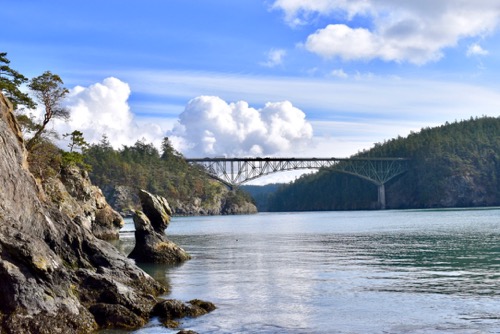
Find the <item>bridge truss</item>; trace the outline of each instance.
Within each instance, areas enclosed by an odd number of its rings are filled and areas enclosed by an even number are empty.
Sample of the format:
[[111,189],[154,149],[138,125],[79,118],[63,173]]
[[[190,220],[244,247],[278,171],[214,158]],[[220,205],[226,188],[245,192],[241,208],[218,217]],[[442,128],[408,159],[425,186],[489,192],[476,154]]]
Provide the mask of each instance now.
[[385,209],[385,183],[408,170],[408,159],[402,158],[353,158],[349,159],[333,158],[198,158],[196,159],[187,159],[188,162],[197,164],[203,166],[206,172],[212,177],[222,182],[230,187],[238,186],[246,182],[271,173],[301,169],[314,169],[327,168],[333,171],[350,174],[367,180],[377,185],[379,192],[379,206]]

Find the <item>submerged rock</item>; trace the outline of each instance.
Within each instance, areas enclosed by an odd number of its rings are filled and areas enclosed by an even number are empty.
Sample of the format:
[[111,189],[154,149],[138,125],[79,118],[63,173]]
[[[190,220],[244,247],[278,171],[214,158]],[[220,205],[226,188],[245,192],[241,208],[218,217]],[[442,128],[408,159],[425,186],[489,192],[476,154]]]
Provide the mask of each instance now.
[[156,316],[159,317],[161,322],[167,327],[172,328],[176,328],[175,325],[179,323],[176,320],[187,317],[196,317],[204,315],[216,309],[216,307],[213,303],[196,299],[192,300],[187,303],[184,303],[178,300],[169,299],[167,300],[163,300],[156,304],[152,311],[152,316]]
[[184,250],[168,239],[164,232],[169,223],[171,211],[166,199],[160,196],[154,195],[143,190],[139,193],[144,211],[136,211],[133,218],[135,227],[135,237],[136,241],[135,246],[129,257],[134,259],[139,262],[158,263],[166,263],[173,264],[182,262],[190,259],[190,255]]

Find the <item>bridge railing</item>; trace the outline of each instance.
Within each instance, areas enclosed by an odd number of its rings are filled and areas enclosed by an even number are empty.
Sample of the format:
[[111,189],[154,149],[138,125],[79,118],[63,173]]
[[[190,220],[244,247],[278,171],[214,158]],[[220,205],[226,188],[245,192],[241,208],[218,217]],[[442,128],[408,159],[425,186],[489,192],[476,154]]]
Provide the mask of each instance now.
[[255,179],[262,176],[277,172],[301,169],[314,169],[327,168],[333,171],[350,174],[364,179],[370,181],[378,186],[378,198],[379,208],[385,209],[386,205],[385,192],[385,183],[408,170],[408,159],[402,158],[352,158],[348,159],[336,158],[199,158],[197,159],[187,159],[188,162],[202,165],[209,175],[231,187],[238,186],[245,182]]
[[328,168],[340,172],[351,174],[365,179],[378,185],[383,184],[399,174],[404,173],[407,169],[407,159],[401,158],[287,158],[194,158],[186,161],[202,165],[208,174],[230,186],[237,186],[245,182],[276,172],[303,169],[313,169]]

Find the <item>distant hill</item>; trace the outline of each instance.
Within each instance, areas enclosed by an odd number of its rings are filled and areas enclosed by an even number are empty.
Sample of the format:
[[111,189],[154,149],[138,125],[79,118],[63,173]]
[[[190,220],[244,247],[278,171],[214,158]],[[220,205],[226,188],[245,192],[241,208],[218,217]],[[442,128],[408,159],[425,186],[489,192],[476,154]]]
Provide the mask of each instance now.
[[[387,207],[392,209],[492,206],[500,205],[500,118],[482,117],[443,125],[435,128],[426,128],[417,133],[412,133],[406,138],[400,137],[376,144],[372,149],[358,153],[356,157],[405,157],[411,159],[410,170],[386,184],[386,193]],[[377,205],[377,186],[359,178],[322,169],[316,174],[304,175],[293,183],[282,187],[269,197],[268,207],[270,211],[346,210],[363,209],[374,209]]]
[[204,215],[257,213],[257,209],[248,195],[238,189],[231,191],[223,184],[210,178],[200,167],[188,164],[182,155],[173,148],[166,137],[163,142],[161,154],[152,144],[139,141],[132,146],[124,146],[119,150],[113,149],[105,137],[100,143],[90,146],[85,153],[85,161],[91,168],[90,177],[93,183],[99,186],[114,209],[125,215],[129,214],[141,206],[136,192],[141,189],[166,197],[175,215]]
[[271,195],[276,192],[279,188],[283,186],[283,184],[269,184],[260,186],[258,185],[244,185],[240,186],[240,189],[248,193],[252,197],[257,208],[259,212],[265,212],[269,211],[268,206],[269,200]]

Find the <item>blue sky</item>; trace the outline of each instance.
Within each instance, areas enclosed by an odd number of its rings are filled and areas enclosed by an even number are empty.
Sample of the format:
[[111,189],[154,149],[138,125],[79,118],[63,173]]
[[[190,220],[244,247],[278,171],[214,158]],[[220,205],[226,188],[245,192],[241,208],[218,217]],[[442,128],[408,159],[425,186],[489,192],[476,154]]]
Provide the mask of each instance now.
[[73,115],[70,123],[53,123],[59,132],[80,128],[90,141],[97,141],[105,131],[115,146],[129,145],[141,138],[157,143],[166,135],[188,157],[216,155],[348,156],[384,140],[426,127],[482,115],[500,116],[500,33],[500,3],[496,0],[439,0],[404,1],[398,0],[157,0],[137,1],[121,0],[53,1],[3,0],[0,50],[8,53],[12,67],[31,78],[47,70],[59,74],[72,91],[67,103]]

